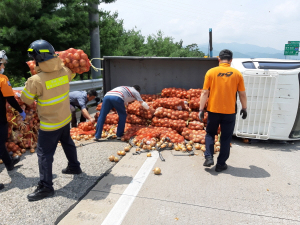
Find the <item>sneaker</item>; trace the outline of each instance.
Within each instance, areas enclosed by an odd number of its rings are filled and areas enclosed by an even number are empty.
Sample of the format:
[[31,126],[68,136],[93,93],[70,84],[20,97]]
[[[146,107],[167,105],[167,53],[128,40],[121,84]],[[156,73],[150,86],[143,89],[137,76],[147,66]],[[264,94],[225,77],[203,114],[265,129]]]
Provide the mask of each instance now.
[[12,158],[12,160],[11,164],[6,167],[8,171],[12,171],[13,170],[15,165],[20,161],[20,157],[18,156],[16,156]]
[[216,172],[220,172],[227,169],[228,167],[226,163],[223,165],[223,166],[219,164],[217,164],[215,170]]
[[214,165],[213,157],[206,157],[206,159],[203,165],[203,166],[208,167],[212,166],[213,165]]
[[68,166],[66,167],[68,168],[63,169],[62,172],[64,174],[81,174],[82,172],[82,170],[80,168],[75,170],[76,169],[73,169]]
[[117,137],[117,140],[121,140],[121,137]]
[[43,199],[47,197],[50,197],[54,195],[54,190],[48,189],[50,188],[45,187],[42,185],[38,185],[38,186],[35,191],[27,196],[28,200],[31,201],[37,201]]

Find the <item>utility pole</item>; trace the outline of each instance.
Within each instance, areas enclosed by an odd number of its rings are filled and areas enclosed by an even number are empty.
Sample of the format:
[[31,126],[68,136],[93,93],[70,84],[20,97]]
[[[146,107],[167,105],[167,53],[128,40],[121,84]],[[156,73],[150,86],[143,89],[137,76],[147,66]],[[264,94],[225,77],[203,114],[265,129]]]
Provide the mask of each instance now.
[[[100,41],[99,26],[96,27],[90,30],[90,44],[91,58],[101,58],[100,51]],[[97,13],[89,12],[89,21],[99,23],[99,13]],[[97,72],[92,68],[91,67],[92,79],[96,79],[100,77],[101,75],[101,70],[97,70],[99,71]],[[92,61],[93,65],[97,68],[101,68],[101,63],[99,59],[96,59]],[[94,9],[98,11],[98,5],[94,3],[89,3],[89,6]]]
[[209,28],[209,46],[210,54],[210,58],[213,57],[213,53],[212,40],[212,28]]

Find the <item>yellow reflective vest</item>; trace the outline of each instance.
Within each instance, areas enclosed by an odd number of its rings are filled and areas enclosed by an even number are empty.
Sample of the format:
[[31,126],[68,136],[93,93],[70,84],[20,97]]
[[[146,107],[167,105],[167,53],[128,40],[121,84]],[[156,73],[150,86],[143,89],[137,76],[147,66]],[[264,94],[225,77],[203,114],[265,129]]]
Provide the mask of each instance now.
[[71,70],[64,66],[64,65],[60,58],[56,57],[47,61],[39,63],[39,66],[34,69],[39,73],[33,76],[28,79],[23,90],[21,95],[21,99],[24,103],[28,104],[32,104],[36,99],[37,103],[37,110],[40,121],[40,129],[44,131],[53,131],[61,128],[70,123],[71,119],[70,105],[69,98],[69,83],[73,78],[75,74],[72,74]]

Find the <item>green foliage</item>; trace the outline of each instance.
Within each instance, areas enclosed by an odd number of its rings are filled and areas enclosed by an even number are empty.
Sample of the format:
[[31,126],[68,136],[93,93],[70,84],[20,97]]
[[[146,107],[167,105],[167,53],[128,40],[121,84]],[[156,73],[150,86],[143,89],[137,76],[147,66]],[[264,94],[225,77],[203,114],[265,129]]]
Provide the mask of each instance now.
[[88,53],[90,48],[89,43],[89,29],[99,24],[89,24],[89,12],[94,12],[88,3],[92,3],[96,4],[113,2],[116,0],[0,0],[0,48],[6,50],[9,59],[9,63],[6,68],[6,74],[10,76],[29,77],[26,61],[30,60],[27,55],[28,46],[35,40],[42,39],[49,41],[55,47],[56,51],[66,50],[71,47],[81,49]]

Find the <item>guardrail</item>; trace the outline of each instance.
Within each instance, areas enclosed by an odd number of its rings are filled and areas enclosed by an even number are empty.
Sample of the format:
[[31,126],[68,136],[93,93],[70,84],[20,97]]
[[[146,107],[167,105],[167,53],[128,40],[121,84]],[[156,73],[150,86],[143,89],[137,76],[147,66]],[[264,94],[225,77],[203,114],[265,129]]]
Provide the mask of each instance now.
[[[100,89],[102,90],[97,90],[98,96],[99,97],[101,98],[102,96],[103,79],[101,78],[99,79],[93,79],[87,80],[73,81],[69,83],[70,85],[70,91],[81,91],[93,89]],[[15,87],[14,90],[20,90],[22,91],[24,87]],[[90,105],[96,103],[94,100],[92,101],[91,101],[87,104]]]

